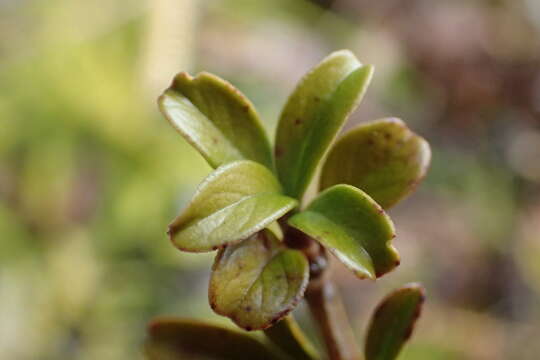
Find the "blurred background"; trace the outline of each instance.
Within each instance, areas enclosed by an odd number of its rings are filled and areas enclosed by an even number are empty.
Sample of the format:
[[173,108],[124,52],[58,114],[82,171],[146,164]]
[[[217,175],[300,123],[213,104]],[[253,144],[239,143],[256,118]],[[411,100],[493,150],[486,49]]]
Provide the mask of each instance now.
[[[432,169],[417,193],[390,211],[399,232],[395,244],[402,254],[402,266],[376,283],[360,281],[337,265],[334,274],[345,297],[359,340],[364,336],[367,318],[383,295],[406,282],[419,281],[427,287],[428,301],[414,337],[400,359],[536,360],[540,351],[540,207],[540,4],[537,0],[317,0],[150,0],[0,0],[0,358],[20,360],[77,359],[139,359],[146,324],[153,316],[165,314],[206,319],[228,325],[228,320],[213,315],[206,301],[207,283],[212,256],[181,254],[166,240],[165,229],[210,169],[159,114],[155,100],[177,72],[207,70],[228,79],[254,101],[272,134],[282,105],[300,77],[331,51],[350,47],[362,62],[376,64],[376,75],[360,108],[352,116],[347,127],[380,117],[398,116],[431,142],[433,153]],[[296,312],[312,334],[303,306]]]

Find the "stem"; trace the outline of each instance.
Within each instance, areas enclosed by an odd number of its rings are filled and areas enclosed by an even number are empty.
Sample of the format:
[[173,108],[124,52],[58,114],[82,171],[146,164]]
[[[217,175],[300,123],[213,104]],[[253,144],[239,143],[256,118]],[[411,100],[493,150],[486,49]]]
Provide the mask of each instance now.
[[306,293],[306,299],[308,303],[314,319],[318,323],[324,339],[330,360],[357,360],[361,359],[360,352],[340,296],[331,281],[326,274],[311,282]]
[[333,283],[329,277],[325,250],[316,241],[305,234],[287,225],[284,220],[281,224],[284,229],[284,241],[288,247],[298,249],[304,252],[310,263],[310,282],[306,291],[305,297],[309,305],[313,318],[319,327],[326,345],[328,355],[330,360],[361,360],[361,354],[342,301]]

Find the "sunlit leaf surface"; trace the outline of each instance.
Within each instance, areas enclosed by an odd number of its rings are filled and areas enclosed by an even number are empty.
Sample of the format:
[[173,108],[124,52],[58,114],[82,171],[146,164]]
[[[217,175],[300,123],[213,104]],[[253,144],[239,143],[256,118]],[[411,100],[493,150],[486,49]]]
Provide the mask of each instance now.
[[248,160],[243,160],[224,165],[217,169],[205,179],[198,189],[191,202],[179,217],[175,219],[169,227],[169,234],[174,244],[181,250],[196,252],[210,251],[247,238],[270,224],[296,206],[296,200],[281,194],[281,187],[271,171],[259,164]]
[[349,115],[359,103],[370,81],[373,71],[372,66],[363,66],[350,51],[342,50],[333,53],[326,58],[303,78],[289,98],[282,112],[277,131],[275,149],[276,165],[280,179],[287,195],[298,198],[302,196],[312,178],[317,166],[334,138]]
[[204,72],[200,73],[195,78],[184,72],[177,75],[172,84],[158,100],[160,110],[174,127],[178,131],[199,151],[214,168],[231,161],[245,159],[254,160],[272,169],[272,156],[269,142],[255,109],[250,101],[228,82],[214,75]]

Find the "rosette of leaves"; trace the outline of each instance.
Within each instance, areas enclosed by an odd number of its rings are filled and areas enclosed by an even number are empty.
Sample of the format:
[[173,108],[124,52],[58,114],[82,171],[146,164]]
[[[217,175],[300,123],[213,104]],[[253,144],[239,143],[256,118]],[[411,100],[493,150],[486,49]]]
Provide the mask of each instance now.
[[[280,351],[261,350],[261,358],[287,356],[299,359],[319,358],[289,314],[303,297],[307,287],[319,279],[321,270],[314,271],[328,251],[361,278],[375,279],[389,272],[399,265],[399,255],[391,243],[395,235],[394,225],[385,210],[409,194],[425,175],[430,159],[430,149],[426,141],[411,131],[401,120],[390,118],[359,125],[337,140],[337,136],[348,117],[360,102],[372,77],[373,66],[361,64],[349,50],[333,52],[302,78],[282,109],[273,149],[253,104],[232,85],[216,76],[205,72],[194,77],[181,72],[159,99],[159,109],[176,130],[195,147],[215,170],[201,183],[189,204],[171,224],[168,233],[173,244],[182,251],[195,252],[217,251],[209,286],[209,302],[215,313],[228,317],[243,330],[264,330]],[[416,302],[401,298],[411,292],[398,292],[390,306],[384,306],[383,316],[376,316],[371,324],[365,355],[367,359],[394,359],[415,319],[409,312]],[[219,353],[206,351],[210,344],[191,349],[186,345],[196,332],[216,334],[227,330],[169,319],[152,324],[148,350],[151,359],[166,358],[182,351],[195,358],[220,358]],[[319,194],[309,201],[303,197],[319,168]],[[244,341],[251,352],[265,345],[234,332],[231,343]],[[328,351],[332,359],[347,358]],[[151,344],[167,349],[167,356]],[[237,358],[230,354],[221,358]]]

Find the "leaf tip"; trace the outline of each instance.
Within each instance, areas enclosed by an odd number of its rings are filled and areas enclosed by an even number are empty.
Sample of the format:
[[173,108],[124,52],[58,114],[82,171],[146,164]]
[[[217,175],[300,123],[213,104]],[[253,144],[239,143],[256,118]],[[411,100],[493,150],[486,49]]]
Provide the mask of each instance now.
[[365,356],[367,360],[382,359],[396,359],[405,343],[410,339],[422,310],[422,306],[425,300],[425,290],[419,283],[409,283],[393,291],[384,298],[377,306],[374,311],[369,326],[365,346]]

